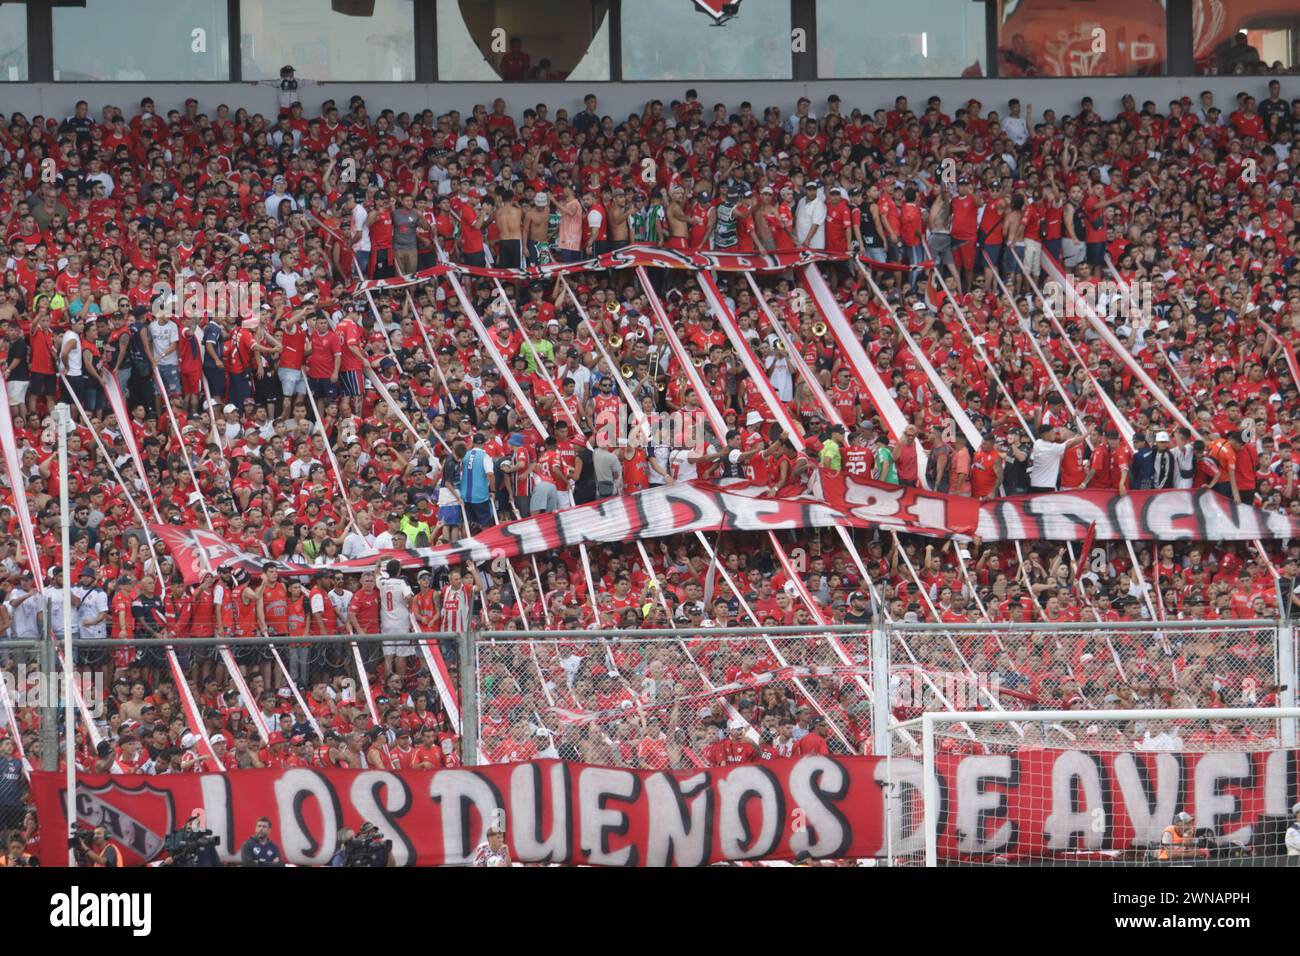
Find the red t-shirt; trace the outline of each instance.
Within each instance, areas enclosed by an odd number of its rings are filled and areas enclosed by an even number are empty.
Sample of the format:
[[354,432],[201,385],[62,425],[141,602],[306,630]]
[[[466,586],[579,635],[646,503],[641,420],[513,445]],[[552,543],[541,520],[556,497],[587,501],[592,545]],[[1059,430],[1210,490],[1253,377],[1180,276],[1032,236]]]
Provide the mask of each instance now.
[[307,377],[321,379],[331,377],[334,373],[334,358],[341,350],[341,341],[337,332],[331,330],[323,334],[313,330],[311,334],[311,352],[306,361]]

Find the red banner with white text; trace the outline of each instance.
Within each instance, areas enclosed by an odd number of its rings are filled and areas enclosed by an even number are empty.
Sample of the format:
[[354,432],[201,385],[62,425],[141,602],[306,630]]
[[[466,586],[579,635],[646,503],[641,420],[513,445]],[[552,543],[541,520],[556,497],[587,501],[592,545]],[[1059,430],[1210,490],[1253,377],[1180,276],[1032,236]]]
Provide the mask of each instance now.
[[[259,816],[271,818],[271,836],[290,864],[324,865],[334,852],[337,828],[372,822],[391,840],[397,865],[457,865],[470,861],[493,820],[504,825],[512,859],[518,862],[626,866],[696,865],[738,860],[915,856],[924,850],[920,758],[893,757],[891,769],[881,757],[808,757],[689,771],[647,771],[572,764],[551,760],[440,771],[334,770],[307,768],[155,776],[97,775],[79,777],[76,804],[80,822],[105,826],[132,866],[159,857],[167,834],[195,814],[218,836],[222,861],[235,863]],[[1292,805],[1300,798],[1300,750],[1156,752],[1028,749],[992,754],[939,753],[935,761],[940,780],[939,855],[948,860],[1119,858],[1152,852],[1178,812],[1189,812],[1205,846],[1236,854],[1279,856]],[[66,833],[63,775],[36,772],[32,784],[42,832],[50,835]],[[892,772],[896,795],[894,839],[885,847],[883,791]],[[64,854],[56,853],[44,865],[60,865]]]
[[[1225,853],[1231,845],[1256,855],[1285,855],[1285,848],[1278,845],[1291,817],[1290,809],[1300,796],[1300,751],[1284,749],[1248,751],[1237,749],[1195,753],[1026,749],[1009,753],[982,755],[937,754],[943,802],[939,823],[938,853],[943,859],[997,857],[1038,859],[1137,854],[1159,845],[1163,831],[1180,811],[1191,814],[1198,834],[1208,830]],[[915,793],[917,810],[902,822],[893,847],[894,854],[921,852],[924,846],[919,791]],[[911,788],[920,788],[921,758],[893,758],[893,772]],[[909,805],[907,792],[898,794],[903,806]]]
[[[386,551],[329,565],[335,571],[360,572],[373,568],[377,559],[395,559],[406,569],[446,567],[469,559],[477,563],[504,557],[509,559],[585,544],[620,543],[693,532],[760,531],[829,526],[876,527],[940,538],[968,538],[977,534],[986,542],[1012,540],[1084,541],[1091,531],[1096,540],[1252,540],[1300,537],[1300,523],[1282,513],[1241,506],[1208,489],[1131,492],[1123,496],[1107,491],[1063,492],[1018,496],[981,503],[970,497],[942,494],[821,472],[821,497],[774,497],[765,487],[744,481],[726,485],[695,481],[657,487],[499,525],[452,545]],[[257,574],[268,561],[200,527],[156,524],[150,528],[167,545],[187,584],[196,583],[204,568],[235,567]],[[281,574],[309,575],[321,569],[274,561]]]
[[[884,808],[877,776],[885,766],[875,758],[807,757],[697,771],[645,771],[570,764],[552,760],[441,771],[341,770],[306,768],[153,776],[97,775],[78,778],[77,817],[87,825],[109,827],[109,838],[123,848],[129,865],[140,865],[160,855],[166,835],[197,813],[218,839],[222,862],[238,862],[240,846],[252,835],[259,816],[271,818],[271,837],[290,864],[325,865],[336,850],[337,829],[372,821],[391,842],[396,865],[455,865],[469,863],[493,821],[503,823],[513,861],[620,866],[693,866],[730,860],[871,857],[882,851]],[[62,774],[34,773],[33,786],[45,846],[64,845],[66,784]],[[65,854],[54,852],[44,865],[59,865]]]
[[[880,271],[904,271],[915,267],[907,264],[884,263],[848,254],[805,249],[776,252],[737,253],[707,250],[679,250],[653,245],[631,245],[592,258],[570,263],[559,263],[515,269],[471,266],[455,263],[434,266],[406,277],[363,281],[356,286],[356,292],[377,291],[421,284],[453,273],[478,278],[492,278],[515,281],[523,279],[552,279],[558,276],[615,269],[649,268],[703,271],[708,270],[763,273],[782,272],[816,263],[844,261],[855,258],[867,268]],[[919,267],[929,267],[928,261]]]
[[[772,496],[765,486],[745,481],[723,485],[694,481],[658,487],[498,525],[449,546],[384,551],[368,557],[335,562],[330,569],[356,573],[374,568],[377,559],[395,559],[405,568],[443,567],[469,560],[477,563],[502,557],[513,558],[584,544],[618,543],[700,531],[761,531],[830,526],[887,527],[898,531],[941,536],[974,534],[979,516],[978,504],[974,499],[851,479],[829,475],[823,482],[823,499]],[[268,559],[240,549],[216,534],[197,527],[158,524],[151,528],[167,545],[187,583],[196,583],[206,563],[214,569],[224,566],[240,567],[251,573],[260,573]],[[321,569],[277,562],[280,573],[307,576]]]
[[1210,489],[1135,491],[1122,495],[1103,489],[1026,495],[1003,498],[981,504],[978,533],[984,541],[1021,540],[1083,541],[1095,521],[1095,540],[1158,540],[1165,542],[1188,540],[1248,541],[1260,539],[1294,538],[1300,536],[1300,522],[1281,512],[1267,511],[1247,505],[1235,505],[1232,500]]

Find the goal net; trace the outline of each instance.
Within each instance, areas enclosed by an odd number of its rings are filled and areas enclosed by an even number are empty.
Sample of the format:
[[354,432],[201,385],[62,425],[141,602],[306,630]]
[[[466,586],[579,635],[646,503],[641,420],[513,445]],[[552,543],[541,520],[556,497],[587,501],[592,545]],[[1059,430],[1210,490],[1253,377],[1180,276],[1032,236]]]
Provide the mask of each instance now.
[[933,865],[1266,865],[1280,863],[1288,854],[1286,834],[1300,807],[1300,752],[1295,745],[1299,707],[1144,710],[930,712],[892,726],[894,737],[916,742],[888,757],[888,853],[893,862]]

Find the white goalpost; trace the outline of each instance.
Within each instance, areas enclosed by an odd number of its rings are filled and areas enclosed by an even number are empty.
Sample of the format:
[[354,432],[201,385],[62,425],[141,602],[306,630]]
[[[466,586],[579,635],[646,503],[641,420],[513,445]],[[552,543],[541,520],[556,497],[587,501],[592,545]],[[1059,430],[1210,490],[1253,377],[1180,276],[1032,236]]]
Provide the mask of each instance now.
[[922,751],[889,755],[886,808],[890,858],[895,862],[953,865],[1024,864],[1049,865],[1268,865],[1287,857],[1286,831],[1300,813],[1300,754],[1295,745],[1300,707],[1224,708],[1014,711],[928,711],[911,720],[891,723],[892,731],[919,734]]

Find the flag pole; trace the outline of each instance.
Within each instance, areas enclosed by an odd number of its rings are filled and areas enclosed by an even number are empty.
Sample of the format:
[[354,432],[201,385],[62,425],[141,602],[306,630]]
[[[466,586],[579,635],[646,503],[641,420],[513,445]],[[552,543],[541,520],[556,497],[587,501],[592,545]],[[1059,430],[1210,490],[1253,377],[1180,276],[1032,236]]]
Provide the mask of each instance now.
[[54,408],[58,442],[62,560],[62,576],[63,674],[64,680],[63,704],[65,719],[66,807],[69,843],[68,854],[70,867],[76,867],[76,854],[72,848],[75,837],[76,799],[75,723],[73,713],[74,686],[72,644],[70,570],[70,518],[68,484],[67,436],[72,426],[69,404],[60,403]]

